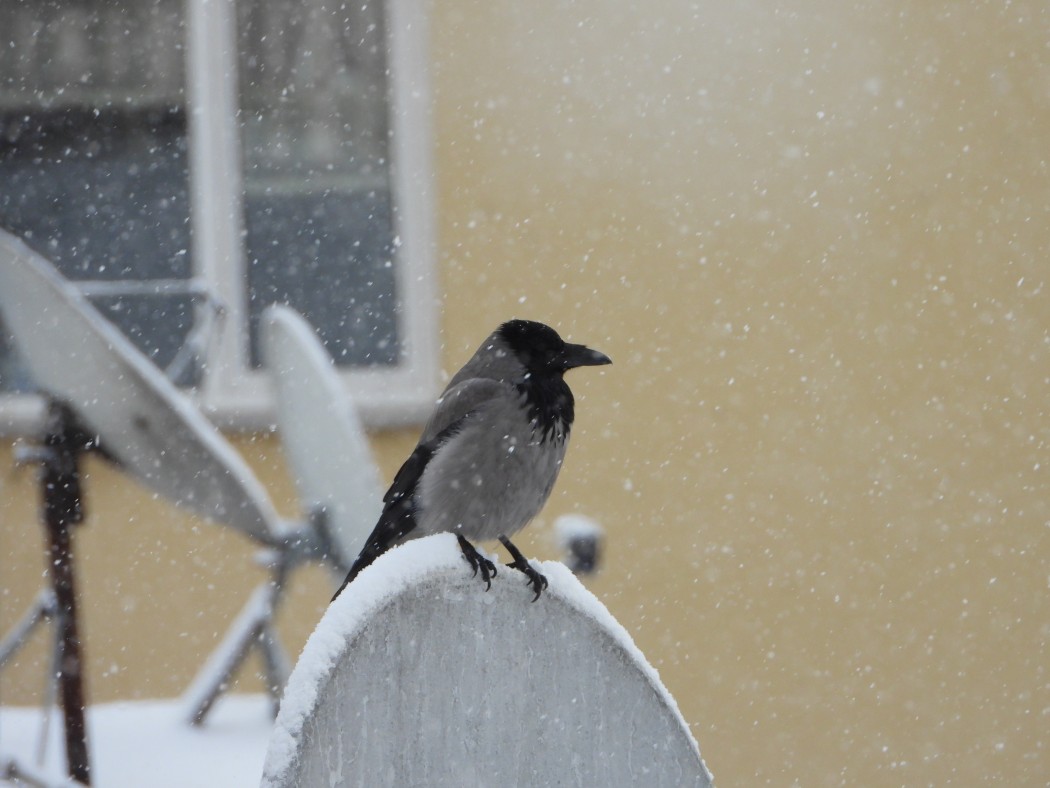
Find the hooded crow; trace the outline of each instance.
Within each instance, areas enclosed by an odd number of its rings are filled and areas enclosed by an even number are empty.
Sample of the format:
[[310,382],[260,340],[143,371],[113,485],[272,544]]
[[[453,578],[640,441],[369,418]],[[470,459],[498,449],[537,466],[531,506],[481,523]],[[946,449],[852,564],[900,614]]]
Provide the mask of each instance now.
[[383,552],[408,540],[442,532],[456,533],[463,555],[489,589],[497,568],[467,540],[500,540],[514,560],[508,565],[525,573],[537,600],[548,582],[509,540],[539,512],[551,493],[562,464],[574,416],[574,397],[563,377],[565,372],[576,367],[611,364],[608,356],[579,344],[566,343],[551,327],[534,321],[510,320],[490,335],[443,391],[414,451],[398,472],[384,499],[384,510],[336,595]]

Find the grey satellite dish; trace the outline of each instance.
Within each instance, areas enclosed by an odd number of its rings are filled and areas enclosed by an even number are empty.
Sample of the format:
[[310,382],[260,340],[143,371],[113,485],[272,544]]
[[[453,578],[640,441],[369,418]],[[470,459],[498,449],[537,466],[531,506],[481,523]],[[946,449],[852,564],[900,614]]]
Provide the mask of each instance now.
[[308,322],[297,312],[286,306],[272,306],[265,311],[261,325],[262,351],[275,387],[278,426],[302,503],[314,522],[329,537],[334,567],[341,579],[359,552],[381,513],[383,490],[365,433],[350,398],[342,386],[329,356]]
[[381,556],[332,603],[306,645],[286,687],[268,750],[262,783],[263,787],[380,785],[481,786],[492,785],[709,786],[712,780],[686,723],[655,672],[605,607],[561,563],[542,564],[550,585],[537,603],[519,572],[502,567],[489,592],[469,570],[452,535],[443,534],[410,542]]
[[123,470],[165,498],[212,520],[235,527],[265,545],[280,544],[284,529],[264,489],[250,468],[198,409],[67,281],[46,260],[12,235],[0,231],[0,306],[5,322],[37,385],[55,399],[71,405],[83,426],[100,436],[103,449],[123,466]]

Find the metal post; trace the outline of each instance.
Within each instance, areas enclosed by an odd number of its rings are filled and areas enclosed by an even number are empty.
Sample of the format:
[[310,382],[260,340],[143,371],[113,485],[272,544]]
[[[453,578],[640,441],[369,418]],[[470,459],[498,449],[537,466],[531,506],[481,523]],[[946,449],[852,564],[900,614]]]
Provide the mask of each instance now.
[[282,597],[286,578],[294,559],[286,545],[278,550],[266,551],[263,556],[271,571],[271,577],[256,588],[219,645],[214,651],[184,694],[188,722],[195,726],[202,725],[217,700],[232,685],[236,672],[241,668],[253,649],[258,648],[263,661],[266,678],[266,688],[270,696],[273,715],[276,716],[282,691],[290,673],[290,662],[279,641],[273,619]]
[[81,640],[78,632],[72,527],[83,519],[77,456],[89,446],[73,423],[72,413],[64,405],[52,404],[44,441],[48,455],[42,466],[41,475],[43,518],[48,541],[49,572],[55,599],[56,640],[59,650],[58,676],[59,690],[65,725],[65,744],[69,777],[86,785],[91,785],[85,716],[85,700]]

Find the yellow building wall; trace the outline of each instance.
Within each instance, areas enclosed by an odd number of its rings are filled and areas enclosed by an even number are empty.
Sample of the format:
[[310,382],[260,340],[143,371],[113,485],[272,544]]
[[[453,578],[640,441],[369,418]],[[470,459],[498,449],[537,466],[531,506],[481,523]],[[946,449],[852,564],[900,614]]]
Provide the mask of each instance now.
[[[521,546],[532,556],[558,557],[549,527],[557,514],[578,511],[599,519],[609,534],[604,571],[589,585],[629,630],[675,695],[721,785],[1043,784],[1050,769],[1047,588],[1050,413],[1050,172],[1050,11],[1044,3],[639,3],[451,0],[433,4],[430,22],[444,367],[451,374],[495,325],[512,315],[543,320],[612,356],[613,367],[570,373],[579,415],[566,466],[552,500]],[[261,575],[249,565],[253,548],[236,535],[183,516],[96,462],[91,464],[88,523],[79,534],[91,699],[178,695]],[[0,481],[0,572],[5,628],[45,582],[29,472]],[[322,613],[331,589],[317,569],[296,576],[281,624],[294,654]],[[236,441],[286,514],[296,509],[275,437],[243,436]],[[37,644],[0,678],[3,703],[39,698],[43,647]],[[374,436],[386,479],[411,449],[416,434],[408,429]]]

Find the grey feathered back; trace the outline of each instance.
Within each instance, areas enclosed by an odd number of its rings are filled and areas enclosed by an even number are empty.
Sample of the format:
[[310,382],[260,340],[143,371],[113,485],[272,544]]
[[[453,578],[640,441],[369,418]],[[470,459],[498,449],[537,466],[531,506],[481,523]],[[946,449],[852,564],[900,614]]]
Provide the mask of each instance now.
[[450,381],[437,401],[436,406],[423,431],[420,443],[428,443],[448,427],[487,399],[498,396],[505,391],[504,387],[522,374],[521,364],[508,349],[498,333],[494,332],[480,346],[471,358]]

